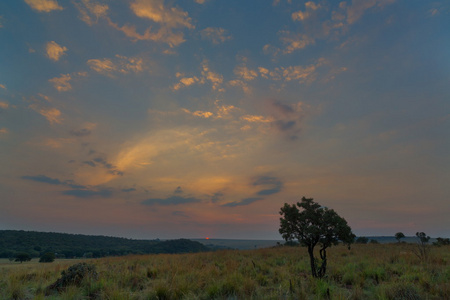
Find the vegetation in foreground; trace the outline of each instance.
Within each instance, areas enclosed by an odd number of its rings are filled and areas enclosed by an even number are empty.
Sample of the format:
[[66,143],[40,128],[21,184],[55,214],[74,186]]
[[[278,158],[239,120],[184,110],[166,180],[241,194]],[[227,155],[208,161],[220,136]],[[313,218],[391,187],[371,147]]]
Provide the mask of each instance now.
[[[115,257],[85,260],[57,260],[53,263],[43,264],[34,260],[20,264],[7,261],[0,262],[0,299],[450,299],[450,270],[449,266],[450,254],[450,246],[431,247],[426,261],[421,260],[412,252],[417,245],[400,243],[394,244],[376,244],[354,245],[350,251],[345,246],[336,246],[329,253],[330,262],[326,276],[321,279],[313,278],[310,274],[310,263],[307,249],[287,246],[254,250],[231,250],[186,254],[165,254]],[[70,282],[72,277],[78,279]],[[84,261],[88,264],[77,264]],[[69,270],[69,266],[76,266]]]

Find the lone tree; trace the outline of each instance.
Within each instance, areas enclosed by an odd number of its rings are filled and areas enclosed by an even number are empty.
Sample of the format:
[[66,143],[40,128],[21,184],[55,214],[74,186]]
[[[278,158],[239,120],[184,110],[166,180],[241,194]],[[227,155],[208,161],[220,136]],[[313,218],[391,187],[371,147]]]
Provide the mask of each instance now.
[[55,259],[55,254],[51,252],[47,252],[43,254],[40,258],[39,262],[42,263],[50,263],[54,261]]
[[422,261],[426,261],[428,259],[429,247],[428,243],[430,239],[430,236],[428,236],[423,232],[416,232],[416,236],[419,240],[417,244],[417,248],[413,249],[414,254]]
[[400,243],[400,239],[405,238],[405,235],[401,232],[397,232],[395,235],[396,240],[397,238],[398,243]]
[[31,256],[27,253],[18,253],[17,255],[16,253],[15,260],[16,262],[20,262],[21,263],[25,261],[29,261],[31,260]]
[[[307,247],[309,253],[312,276],[316,278],[322,278],[326,272],[327,262],[326,249],[333,245],[337,245],[340,241],[349,246],[354,242],[355,236],[352,232],[345,219],[341,217],[332,209],[328,209],[313,201],[313,199],[303,197],[299,203],[290,205],[286,203],[281,209],[280,227],[279,232],[286,241],[298,240],[301,245]],[[319,244],[320,248],[320,262],[314,257],[314,247]]]

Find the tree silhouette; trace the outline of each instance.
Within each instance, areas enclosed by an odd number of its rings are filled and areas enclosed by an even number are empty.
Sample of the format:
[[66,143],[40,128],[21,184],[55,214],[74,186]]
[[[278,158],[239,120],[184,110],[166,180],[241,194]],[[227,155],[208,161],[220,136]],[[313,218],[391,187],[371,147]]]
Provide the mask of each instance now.
[[[354,242],[355,236],[352,232],[345,219],[341,217],[332,209],[328,209],[313,201],[313,199],[303,197],[299,203],[290,205],[286,203],[280,210],[280,215],[284,216],[280,220],[280,227],[279,232],[286,241],[298,240],[301,245],[307,247],[310,261],[312,276],[318,278],[322,278],[326,272],[327,262],[326,249],[341,242],[349,246]],[[314,249],[316,245],[320,245],[319,255],[321,259],[320,263],[314,256]]]
[[19,253],[14,257],[16,257],[15,260],[16,262],[20,262],[21,263],[25,261],[29,261],[31,260],[31,256],[27,253]]
[[405,238],[405,235],[401,232],[397,232],[395,235],[395,237],[400,244],[400,239]]

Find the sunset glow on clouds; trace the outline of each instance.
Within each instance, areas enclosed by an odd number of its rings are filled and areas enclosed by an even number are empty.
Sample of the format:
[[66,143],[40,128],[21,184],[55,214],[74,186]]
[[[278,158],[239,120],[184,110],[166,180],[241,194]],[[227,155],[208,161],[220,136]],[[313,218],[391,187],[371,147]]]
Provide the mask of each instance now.
[[450,159],[450,53],[450,7],[447,1],[374,0],[370,1],[238,1],[198,0],[176,1],[151,0],[115,1],[89,0],[22,0],[0,2],[1,73],[0,81],[0,228],[112,235],[139,238],[164,238],[197,237],[279,239],[279,209],[285,202],[292,203],[304,196],[311,197],[345,217],[357,235],[393,235],[400,230],[409,236],[423,230],[430,236],[449,236]]

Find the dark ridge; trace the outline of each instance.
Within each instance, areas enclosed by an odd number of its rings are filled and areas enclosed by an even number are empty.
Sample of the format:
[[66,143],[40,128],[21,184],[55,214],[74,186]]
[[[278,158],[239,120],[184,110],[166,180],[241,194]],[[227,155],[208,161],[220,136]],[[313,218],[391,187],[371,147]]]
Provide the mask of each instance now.
[[45,253],[50,252],[55,253],[57,258],[95,258],[109,256],[120,256],[132,254],[180,253],[188,253],[210,251],[211,249],[204,245],[198,242],[186,239],[170,240],[165,241],[155,240],[139,240],[115,237],[60,233],[10,230],[0,230],[0,258],[10,258],[19,253],[27,253],[32,257],[39,257]]

